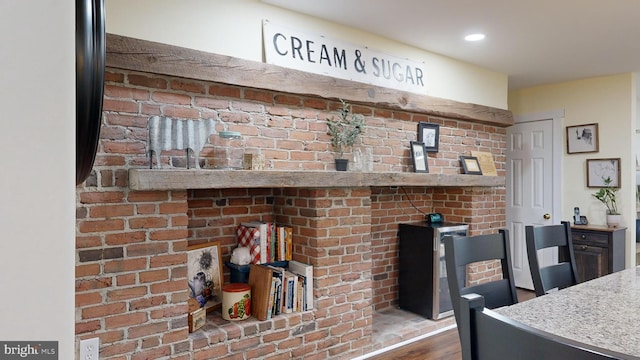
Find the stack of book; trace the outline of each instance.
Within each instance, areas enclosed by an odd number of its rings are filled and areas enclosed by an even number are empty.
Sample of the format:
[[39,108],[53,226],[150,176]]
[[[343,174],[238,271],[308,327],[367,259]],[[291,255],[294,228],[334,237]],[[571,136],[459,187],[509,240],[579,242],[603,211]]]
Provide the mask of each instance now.
[[243,223],[239,226],[236,233],[237,237],[238,245],[248,247],[250,250],[252,264],[261,264],[279,261],[286,261],[291,260],[292,252],[292,228],[288,226],[280,225],[273,223],[257,221]]
[[288,262],[288,267],[280,267],[267,264],[252,264],[249,273],[249,283],[251,287],[252,315],[260,320],[267,320],[279,314],[313,310],[313,266],[292,260]]

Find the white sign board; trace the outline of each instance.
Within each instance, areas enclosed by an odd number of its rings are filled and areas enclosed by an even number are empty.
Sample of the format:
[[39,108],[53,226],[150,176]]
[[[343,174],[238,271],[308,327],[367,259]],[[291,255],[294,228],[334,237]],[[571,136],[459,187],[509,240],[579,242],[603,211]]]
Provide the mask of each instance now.
[[423,63],[400,58],[369,49],[365,46],[359,46],[313,34],[309,34],[277,25],[263,20],[263,39],[266,62],[274,65],[337,78],[426,95],[428,93]]

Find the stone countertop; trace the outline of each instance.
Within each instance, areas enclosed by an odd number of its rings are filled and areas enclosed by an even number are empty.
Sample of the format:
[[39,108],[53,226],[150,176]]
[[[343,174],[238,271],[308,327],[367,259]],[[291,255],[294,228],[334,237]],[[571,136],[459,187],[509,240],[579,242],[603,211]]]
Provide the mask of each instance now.
[[640,357],[640,266],[618,272],[573,286],[569,288],[496,310],[495,311],[514,320],[535,328],[560,336],[587,344],[622,353]]

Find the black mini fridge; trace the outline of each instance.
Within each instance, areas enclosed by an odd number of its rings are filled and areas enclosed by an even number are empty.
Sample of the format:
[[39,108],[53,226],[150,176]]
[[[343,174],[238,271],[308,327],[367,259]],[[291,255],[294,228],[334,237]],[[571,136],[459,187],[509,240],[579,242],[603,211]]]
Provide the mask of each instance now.
[[399,308],[409,311],[430,319],[439,319],[454,314],[448,286],[443,239],[445,235],[453,235],[466,236],[468,232],[468,224],[416,222],[412,223],[399,224],[398,232],[399,244]]

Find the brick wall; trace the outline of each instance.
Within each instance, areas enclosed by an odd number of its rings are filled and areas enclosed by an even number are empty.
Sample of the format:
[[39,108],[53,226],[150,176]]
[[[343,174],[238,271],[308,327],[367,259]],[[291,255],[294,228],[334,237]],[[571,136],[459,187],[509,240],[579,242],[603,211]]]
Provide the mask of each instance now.
[[[239,184],[237,189],[162,191],[133,191],[128,188],[127,169],[149,167],[146,153],[148,117],[158,115],[185,118],[211,118],[217,120],[217,130],[240,131],[243,139],[233,140],[232,149],[263,154],[270,169],[315,170],[334,171],[325,119],[334,115],[339,102],[316,98],[164,76],[107,69],[103,121],[99,150],[92,176],[77,189],[76,332],[78,339],[100,336],[100,359],[129,359],[170,358],[180,359],[239,358],[349,358],[371,351],[372,312],[397,303],[397,223],[422,219],[427,212],[442,212],[448,221],[469,223],[473,234],[490,233],[504,226],[504,188],[441,188],[399,187],[296,189],[252,189],[250,184]],[[186,251],[188,245],[220,240],[224,262],[235,245],[234,231],[239,222],[258,219],[292,224],[294,231],[294,258],[315,265],[315,311],[282,316],[266,322],[251,320],[231,324],[211,315],[205,329],[190,335],[187,330]],[[500,174],[504,176],[505,129],[493,126],[378,108],[373,105],[358,104],[353,109],[366,116],[367,127],[360,146],[373,148],[375,171],[412,171],[408,142],[415,139],[417,122],[424,121],[441,124],[439,153],[429,154],[430,173],[460,173],[458,155],[473,150],[492,151]],[[215,135],[200,155],[203,168],[215,167],[220,149]],[[185,167],[184,151],[170,151],[162,153],[162,165]]]

